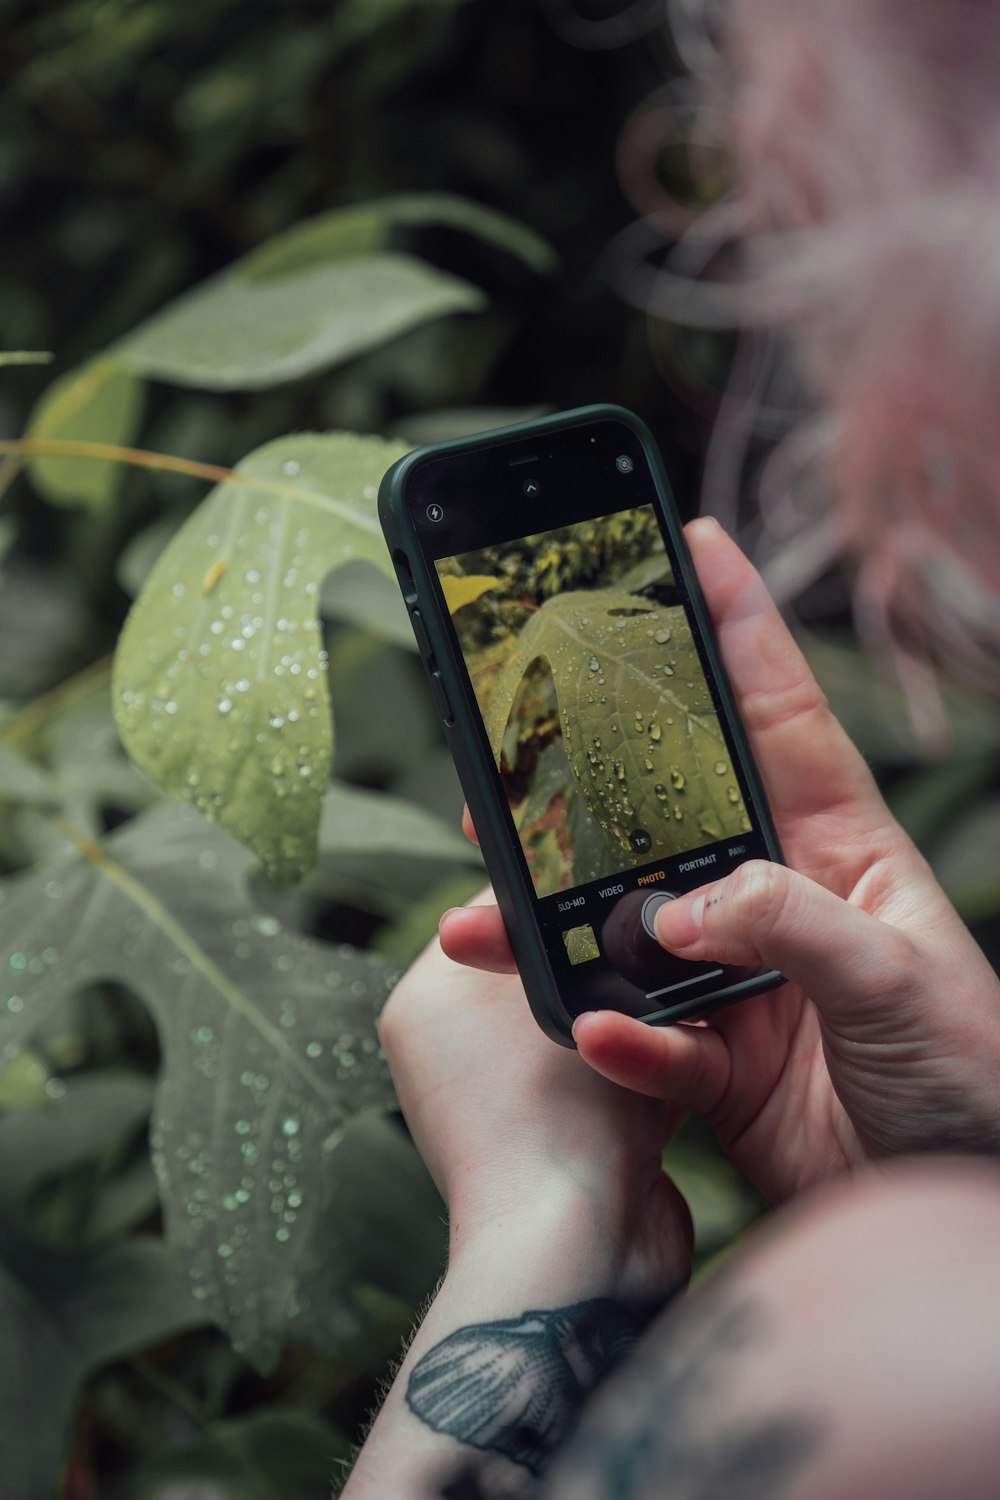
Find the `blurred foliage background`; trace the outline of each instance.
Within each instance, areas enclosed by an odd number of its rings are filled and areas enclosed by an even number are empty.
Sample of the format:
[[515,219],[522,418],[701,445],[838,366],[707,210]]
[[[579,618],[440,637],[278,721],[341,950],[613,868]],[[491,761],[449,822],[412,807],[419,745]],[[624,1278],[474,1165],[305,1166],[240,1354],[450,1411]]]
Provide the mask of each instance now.
[[[656,8],[573,0],[203,0],[195,7],[154,0],[5,0],[0,6],[0,348],[53,353],[52,363],[0,367],[0,436],[133,444],[219,473],[60,457],[41,464],[8,447],[0,468],[0,869],[0,962],[8,954],[0,1007],[0,1405],[0,1489],[6,1500],[197,1500],[327,1494],[408,1326],[443,1265],[443,1211],[398,1119],[374,1045],[374,1014],[396,976],[433,930],[440,909],[472,893],[482,876],[455,831],[461,798],[390,583],[363,562],[337,571],[321,590],[322,638],[300,620],[302,658],[328,682],[337,734],[332,752],[315,739],[319,862],[299,883],[274,884],[239,843],[173,799],[200,796],[170,769],[145,699],[125,737],[145,776],[125,757],[111,711],[111,659],[132,599],[145,583],[146,617],[118,671],[132,692],[164,589],[222,598],[229,583],[212,550],[210,506],[237,501],[230,469],[252,452],[264,489],[309,471],[316,493],[349,496],[353,529],[331,534],[329,567],[354,547],[381,467],[405,445],[540,410],[610,399],[638,411],[661,441],[684,513],[696,511],[704,453],[733,351],[729,337],[669,326],[621,303],[605,275],[607,245],[634,220],[615,163],[627,122],[680,68]],[[365,306],[341,349],[272,380],[252,346],[240,378],[208,381],[192,365],[155,379],[164,336],[152,324],[128,377],[87,362],[128,338],[151,315],[269,240],[315,270],[316,246],[273,239],[320,214],[392,199],[376,222],[335,221],[336,255],[387,250],[430,268],[470,310],[419,314],[403,332],[365,335]],[[849,633],[844,582],[828,577],[800,605],[802,636],[834,705],[994,962],[1000,960],[998,705],[948,685],[952,748],[929,764],[913,740],[901,694],[861,656]],[[729,1246],[761,1207],[696,1127],[671,1147],[670,1166],[693,1204],[701,1263]],[[267,797],[225,823],[266,859]],[[691,196],[685,153],[666,140],[655,164],[665,184]],[[301,431],[376,434],[368,446],[282,444]],[[267,1195],[266,1243],[246,1227],[245,1203]],[[257,1031],[230,1033],[226,995],[252,1011]],[[289,741],[271,716],[265,749],[280,759]],[[457,195],[435,211],[399,194]],[[222,1115],[236,1167],[213,1138]],[[469,203],[509,216],[484,224]]]

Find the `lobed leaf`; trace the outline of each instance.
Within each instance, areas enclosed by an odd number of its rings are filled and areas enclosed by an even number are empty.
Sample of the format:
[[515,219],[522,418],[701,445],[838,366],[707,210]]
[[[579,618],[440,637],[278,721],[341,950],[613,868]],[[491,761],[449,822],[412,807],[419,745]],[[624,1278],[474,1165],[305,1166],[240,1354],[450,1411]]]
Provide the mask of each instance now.
[[610,588],[559,594],[547,600],[525,623],[502,670],[486,685],[474,679],[490,740],[498,760],[517,692],[528,668],[540,659],[548,664],[557,695],[563,743],[579,792],[608,838],[630,857],[629,830],[644,828],[653,840],[643,859],[662,858],[747,828],[746,814],[682,606],[665,607],[645,598]]
[[62,863],[11,881],[2,893],[5,938],[0,947],[0,1044],[8,1057],[45,1019],[47,1012],[82,986],[110,978],[129,987],[147,1002],[160,1032],[162,1066],[155,1099],[152,1144],[169,1238],[181,1255],[204,1316],[222,1323],[240,1348],[258,1352],[282,1330],[298,1284],[299,1264],[321,1194],[321,1142],[359,1110],[390,1108],[395,1097],[373,1024],[396,973],[382,960],[347,947],[331,947],[282,930],[278,920],[254,907],[245,890],[250,859],[241,847],[184,806],[166,805],[136,818],[104,843],[68,851]]
[[290,1327],[293,1335],[328,1353],[344,1356],[349,1350],[364,1357],[365,1321],[358,1308],[355,1292],[361,1283],[373,1286],[413,1307],[431,1291],[446,1261],[447,1229],[440,1196],[415,1146],[395,1119],[368,1112],[352,1120],[324,1144],[322,1179],[324,1200],[303,1265],[310,1295],[303,1297]]
[[318,617],[320,586],[326,574],[348,561],[362,560],[388,572],[391,565],[375,512],[376,486],[385,469],[406,450],[381,439],[344,434],[303,434],[270,442],[244,460],[234,478],[218,485],[159,555],[127,620],[118,644],[114,674],[114,705],[122,740],[132,760],[170,796],[186,798],[252,848],[275,880],[297,880],[314,863],[322,797],[329,778],[333,748],[330,708]]

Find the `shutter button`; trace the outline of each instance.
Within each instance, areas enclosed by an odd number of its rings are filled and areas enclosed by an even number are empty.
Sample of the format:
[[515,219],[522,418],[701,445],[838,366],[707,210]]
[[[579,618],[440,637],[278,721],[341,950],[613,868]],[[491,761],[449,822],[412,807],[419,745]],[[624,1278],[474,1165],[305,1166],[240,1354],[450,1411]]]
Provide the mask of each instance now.
[[676,899],[674,895],[663,892],[658,892],[647,897],[641,909],[641,922],[645,931],[652,939],[657,940],[654,922],[656,912],[664,905]]

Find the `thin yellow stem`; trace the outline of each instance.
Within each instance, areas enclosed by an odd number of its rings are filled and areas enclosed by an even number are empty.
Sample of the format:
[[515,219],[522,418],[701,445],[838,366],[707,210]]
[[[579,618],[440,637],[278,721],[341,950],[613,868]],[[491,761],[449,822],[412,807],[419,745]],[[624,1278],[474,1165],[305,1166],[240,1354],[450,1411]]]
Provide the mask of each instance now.
[[10,455],[25,458],[37,456],[63,456],[110,460],[148,469],[175,472],[215,482],[227,481],[239,477],[234,470],[168,455],[110,444],[79,441],[24,439],[0,441],[0,456]]

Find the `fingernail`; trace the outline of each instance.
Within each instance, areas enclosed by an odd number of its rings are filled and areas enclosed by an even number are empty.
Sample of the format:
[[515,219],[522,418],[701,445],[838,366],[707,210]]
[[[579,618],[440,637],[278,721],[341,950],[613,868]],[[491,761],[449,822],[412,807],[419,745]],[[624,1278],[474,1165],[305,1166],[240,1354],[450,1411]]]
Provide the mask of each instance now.
[[705,901],[705,892],[700,892],[692,898],[681,898],[664,904],[655,914],[654,924],[658,940],[663,946],[673,951],[691,946],[700,937]]
[[595,1011],[588,1011],[577,1016],[572,1025],[572,1034],[575,1041],[577,1038],[577,1029],[584,1020],[598,1013]]

